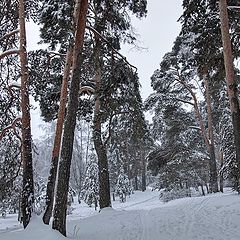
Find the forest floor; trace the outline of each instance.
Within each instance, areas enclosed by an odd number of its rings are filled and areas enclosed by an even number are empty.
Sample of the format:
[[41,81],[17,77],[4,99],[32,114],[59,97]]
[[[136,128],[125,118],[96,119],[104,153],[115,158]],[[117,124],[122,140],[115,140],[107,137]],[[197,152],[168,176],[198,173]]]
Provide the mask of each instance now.
[[21,227],[17,222],[16,215],[9,215],[4,219],[0,218],[0,240],[60,240],[64,239],[89,240],[240,240],[240,195],[229,191],[224,194],[220,193],[208,195],[204,197],[192,197],[179,199],[164,203],[159,200],[159,192],[147,190],[146,192],[135,192],[125,203],[113,202],[113,208],[107,208],[99,212],[83,204],[73,203],[74,212],[68,216],[67,225],[67,232],[68,238],[62,237],[58,232],[54,231],[48,226],[42,224],[40,217],[34,217],[25,231]]

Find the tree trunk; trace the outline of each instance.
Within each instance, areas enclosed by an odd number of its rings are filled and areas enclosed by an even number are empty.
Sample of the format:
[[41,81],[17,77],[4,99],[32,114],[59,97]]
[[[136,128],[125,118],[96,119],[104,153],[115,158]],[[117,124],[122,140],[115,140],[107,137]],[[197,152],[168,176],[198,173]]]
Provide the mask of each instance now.
[[234,69],[232,51],[231,41],[229,31],[229,22],[227,8],[227,4],[226,0],[220,0],[219,2],[221,29],[223,46],[224,60],[226,76],[227,89],[230,106],[232,117],[234,135],[236,151],[236,156],[237,170],[238,168],[236,181],[237,189],[236,189],[240,194],[240,111],[239,107],[237,83],[236,84]]
[[134,184],[135,182],[134,187],[135,189],[133,190],[138,190],[138,177],[137,172],[134,178]]
[[[111,207],[110,188],[109,178],[108,161],[107,156],[106,147],[102,140],[101,123],[100,102],[99,93],[101,77],[100,68],[97,62],[97,67],[95,79],[95,108],[94,112],[93,129],[93,136],[94,146],[97,153],[98,158],[99,180],[99,201],[100,209],[107,207]],[[99,61],[99,59],[96,60]]]
[[64,121],[66,104],[67,100],[67,95],[68,79],[69,79],[72,62],[73,53],[73,49],[71,45],[70,44],[66,59],[63,78],[62,83],[60,100],[60,104],[58,114],[54,144],[52,155],[50,172],[47,185],[46,196],[46,208],[45,212],[43,216],[43,221],[45,224],[49,224],[50,219],[52,215],[52,214],[54,199],[55,184],[56,180],[59,157],[59,156],[61,144],[63,127]]
[[142,159],[142,191],[144,192],[146,189],[146,167],[145,158],[145,154],[142,153],[141,155]]
[[205,183],[206,191],[207,189],[207,194],[209,194],[209,188],[207,183]]
[[209,152],[210,158],[209,162],[210,168],[210,174],[209,189],[211,193],[214,192],[218,192],[218,187],[217,170],[216,163],[215,150],[214,139],[213,126],[213,122],[212,111],[210,94],[209,87],[209,83],[206,75],[204,75],[204,82],[205,86],[206,94],[207,112],[208,123],[209,141]]
[[[220,172],[219,180],[220,190],[223,194],[223,174],[224,173]],[[221,170],[223,166],[223,162],[224,158],[223,155],[223,151],[221,148],[220,153],[220,168]]]
[[205,194],[203,184],[199,185],[201,186],[202,195],[205,196]]
[[24,0],[19,0],[19,17],[20,39],[20,47],[19,52],[21,67],[21,99],[22,121],[22,153],[21,158],[22,156],[23,176],[23,187],[21,207],[22,215],[22,219],[24,228],[26,228],[30,220],[32,214],[34,201],[34,188],[33,175],[32,158],[31,133],[30,116],[29,93],[29,85],[28,62],[26,48],[26,38],[24,6]]
[[68,104],[66,118],[64,126],[63,139],[62,145],[61,156],[59,164],[58,183],[57,181],[56,199],[54,209],[54,218],[52,227],[57,230],[65,236],[66,236],[66,222],[67,202],[68,194],[71,163],[73,147],[74,135],[78,105],[79,90],[81,70],[80,66],[83,60],[82,53],[83,44],[84,40],[84,35],[86,24],[88,4],[88,0],[81,0],[79,14],[76,31],[75,40],[74,52],[73,63],[74,68],[70,86]]

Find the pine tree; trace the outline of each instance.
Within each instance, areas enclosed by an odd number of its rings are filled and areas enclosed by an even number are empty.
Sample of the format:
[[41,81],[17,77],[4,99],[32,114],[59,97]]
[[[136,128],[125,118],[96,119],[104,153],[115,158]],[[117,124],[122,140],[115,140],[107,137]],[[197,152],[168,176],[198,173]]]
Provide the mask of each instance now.
[[232,118],[234,137],[235,141],[236,153],[237,173],[236,185],[236,189],[240,194],[240,110],[238,97],[238,93],[237,84],[235,78],[234,68],[233,57],[231,42],[229,28],[229,24],[227,8],[227,4],[226,0],[221,0],[219,3],[220,15],[221,25],[221,29],[223,45],[224,60],[225,66],[226,77],[227,89],[229,100]]
[[[26,227],[30,221],[31,215],[33,210],[34,198],[33,170],[32,165],[32,147],[30,119],[29,90],[29,84],[28,61],[26,45],[26,37],[25,20],[30,17],[34,18],[37,8],[33,9],[33,8],[39,5],[34,1],[24,1],[3,1],[1,11],[3,12],[1,20],[1,24],[4,23],[4,27],[0,31],[5,34],[0,39],[5,43],[2,45],[4,49],[0,56],[0,60],[6,61],[3,59],[16,54],[19,56],[20,68],[19,70],[21,82],[20,87],[18,84],[14,84],[14,88],[19,88],[21,97],[20,102],[21,118],[15,118],[11,124],[10,129],[13,129],[17,136],[16,130],[16,122],[21,120],[21,155],[23,175],[23,187],[21,204],[23,219],[23,226]],[[8,86],[9,92],[11,96],[11,104],[13,103],[14,95],[12,90],[13,86]],[[5,133],[9,128],[5,128],[1,133]],[[18,73],[14,78],[18,79],[19,75]],[[8,61],[2,64],[9,65]],[[8,105],[7,111],[11,108]],[[9,46],[14,47],[12,50]],[[19,39],[17,38],[17,34],[19,35]],[[15,47],[19,44],[18,48]],[[8,14],[11,12],[11,16]]]
[[54,209],[54,214],[53,229],[57,230],[66,236],[66,221],[67,201],[69,185],[70,171],[72,155],[73,148],[74,132],[76,123],[76,119],[78,103],[78,94],[80,86],[80,82],[79,75],[81,75],[81,70],[77,67],[80,66],[83,58],[82,53],[87,14],[88,6],[88,1],[84,0],[80,2],[79,13],[78,13],[75,39],[73,59],[73,72],[69,91],[69,95],[68,106],[64,128],[62,146],[61,155],[61,159],[59,163],[59,175],[56,194],[56,203]]
[[99,186],[98,171],[98,167],[97,163],[96,158],[93,154],[90,158],[90,160],[86,168],[85,179],[84,183],[83,184],[83,188],[81,192],[81,197],[84,201],[86,203],[91,207],[93,204],[95,207],[95,211],[98,206],[99,198]]
[[[237,36],[238,28],[236,22],[238,21],[239,17],[236,11],[228,11],[229,21],[229,27],[227,22],[228,20],[227,13],[226,2],[222,1],[220,2],[221,10],[220,19],[219,16],[219,8],[217,2],[218,1],[204,0],[193,1],[187,0],[182,2],[184,11],[181,19],[182,27],[181,36],[185,36],[189,35],[194,37],[189,44],[189,48],[193,50],[194,55],[189,63],[193,66],[197,67],[199,73],[202,73],[203,69],[207,70],[210,77],[209,80],[210,86],[214,81],[211,76],[218,74],[219,77],[216,82],[221,81],[225,75],[223,54],[222,49],[221,26],[225,33],[226,34],[230,33],[227,28],[230,28],[231,34],[232,51],[233,55],[229,58],[234,58],[239,56],[239,37]],[[230,5],[239,5],[235,0],[229,2]],[[228,36],[228,46],[230,46],[230,36]],[[234,70],[232,65],[232,77]],[[226,21],[222,21],[224,16]],[[225,48],[226,37],[224,41]],[[240,144],[234,144],[237,146]]]
[[119,196],[120,202],[122,202],[122,203],[126,201],[126,197],[129,196],[130,196],[132,189],[128,178],[126,174],[124,174],[124,170],[122,169],[121,169],[118,177],[116,185],[115,190],[116,195]]

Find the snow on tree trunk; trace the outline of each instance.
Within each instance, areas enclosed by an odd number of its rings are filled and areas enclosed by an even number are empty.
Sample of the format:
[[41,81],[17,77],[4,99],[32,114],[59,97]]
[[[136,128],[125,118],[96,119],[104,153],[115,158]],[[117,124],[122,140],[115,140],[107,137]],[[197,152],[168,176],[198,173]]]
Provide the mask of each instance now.
[[219,3],[220,14],[221,28],[223,47],[224,60],[226,76],[227,89],[231,112],[233,125],[234,134],[236,151],[237,172],[236,181],[236,187],[238,192],[240,193],[240,113],[238,95],[237,83],[236,83],[234,70],[232,50],[230,35],[229,30],[229,22],[227,8],[227,4],[226,0],[220,0]]
[[68,79],[69,79],[72,62],[73,53],[73,49],[71,45],[70,46],[67,54],[63,78],[61,90],[60,104],[58,114],[54,144],[52,155],[50,172],[47,185],[46,196],[46,208],[45,212],[43,216],[43,221],[45,224],[49,224],[50,219],[52,215],[52,212],[54,200],[54,195],[55,185],[57,174],[58,163],[61,144],[63,127],[64,121],[65,111],[67,99],[67,93]]
[[206,92],[207,113],[208,122],[209,142],[209,152],[210,158],[209,162],[210,168],[210,178],[209,185],[210,192],[218,192],[218,188],[217,171],[216,163],[215,150],[214,140],[213,127],[213,120],[211,102],[209,88],[209,83],[206,75],[204,75],[204,81]]
[[21,67],[21,99],[22,121],[22,153],[21,158],[22,156],[23,176],[23,188],[21,206],[23,226],[26,228],[30,221],[33,209],[34,199],[34,189],[33,176],[32,155],[31,136],[30,115],[29,92],[29,85],[28,62],[26,48],[26,37],[24,0],[19,0],[19,16],[20,38],[20,47],[19,52]]
[[73,149],[74,133],[76,122],[76,118],[78,106],[78,100],[80,80],[81,71],[80,67],[82,63],[82,50],[83,46],[85,29],[86,25],[86,18],[88,7],[88,0],[81,0],[78,21],[76,31],[74,50],[73,64],[74,68],[70,86],[69,95],[68,106],[64,128],[61,155],[59,166],[58,180],[57,185],[55,207],[54,205],[53,223],[52,227],[57,230],[65,236],[66,236],[66,222],[67,204],[69,184],[70,173],[72,154]]
[[95,149],[97,153],[98,160],[99,176],[99,201],[100,209],[107,207],[111,207],[110,187],[109,176],[108,163],[106,147],[103,142],[102,140],[101,123],[100,102],[99,94],[98,93],[100,88],[100,84],[101,76],[100,70],[97,66],[97,69],[95,79],[95,108],[94,112],[93,129],[93,138]]

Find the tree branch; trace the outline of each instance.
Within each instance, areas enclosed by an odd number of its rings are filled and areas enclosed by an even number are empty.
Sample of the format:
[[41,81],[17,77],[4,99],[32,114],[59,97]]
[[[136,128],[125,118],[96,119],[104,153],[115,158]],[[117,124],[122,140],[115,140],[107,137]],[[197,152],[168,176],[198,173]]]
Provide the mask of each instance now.
[[19,32],[19,29],[15,29],[17,30],[14,30],[6,34],[0,38],[0,42],[7,38],[8,38],[15,34]]
[[87,93],[89,95],[94,93],[95,91],[95,89],[89,86],[82,86],[80,89],[80,94],[85,93]]
[[189,104],[193,106],[194,106],[194,103],[188,101],[178,98],[174,98],[174,100],[179,101],[184,103]]
[[193,99],[194,103],[194,107],[196,115],[196,116],[198,119],[202,135],[205,143],[209,150],[210,148],[210,144],[204,124],[199,108],[197,99],[196,95],[188,84],[182,79],[180,74],[178,70],[174,69],[171,69],[175,71],[176,75],[175,80],[177,81],[185,87],[189,92]]
[[11,49],[9,50],[8,50],[4,52],[3,51],[0,55],[0,60],[7,56],[15,54],[19,54],[19,50],[17,49]]
[[16,130],[16,126],[17,122],[20,122],[21,121],[21,117],[16,117],[18,118],[15,118],[13,122],[8,126],[3,129],[0,133],[0,141],[2,140],[5,134],[8,130],[13,129],[14,134],[18,137],[17,138],[21,140],[21,138],[17,132]]
[[114,113],[110,116],[109,123],[108,131],[108,135],[105,141],[104,142],[105,147],[106,146],[111,136],[112,129],[111,126],[112,120],[114,116],[122,114],[126,114],[130,112],[126,111],[123,111],[123,112]]
[[130,66],[130,67],[135,69],[136,72],[137,70],[137,68],[128,62],[126,57],[119,53],[116,49],[112,47],[111,43],[103,36],[95,29],[94,28],[90,26],[86,26],[87,29],[91,31],[96,35],[102,40],[111,48],[113,52],[119,56],[124,60],[126,64]]

